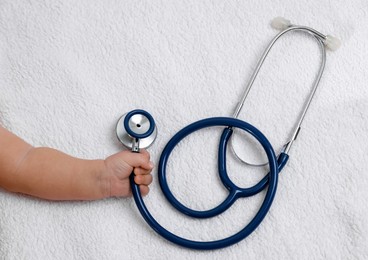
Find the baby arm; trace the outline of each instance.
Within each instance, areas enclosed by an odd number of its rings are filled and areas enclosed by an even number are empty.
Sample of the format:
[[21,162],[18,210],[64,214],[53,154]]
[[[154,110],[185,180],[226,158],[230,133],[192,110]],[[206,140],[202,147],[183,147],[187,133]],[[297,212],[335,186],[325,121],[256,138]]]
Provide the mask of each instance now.
[[129,176],[134,168],[135,178],[135,182],[140,185],[140,188],[143,195],[147,194],[149,190],[148,186],[152,181],[151,171],[153,166],[148,153],[144,150],[140,153],[134,153],[127,151],[120,152],[111,156],[104,160],[84,160],[73,157],[54,149],[41,147],[37,148],[32,146],[0,126],[0,187],[9,191],[22,193],[50,200],[90,200],[99,199],[112,196],[131,196],[131,189],[129,181]]

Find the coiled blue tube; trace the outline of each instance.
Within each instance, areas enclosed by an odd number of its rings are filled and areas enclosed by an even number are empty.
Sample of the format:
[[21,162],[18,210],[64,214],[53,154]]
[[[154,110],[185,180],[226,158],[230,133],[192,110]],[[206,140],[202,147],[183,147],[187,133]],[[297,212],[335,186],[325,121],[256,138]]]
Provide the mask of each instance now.
[[[168,231],[157,222],[152,216],[145,205],[138,187],[134,182],[134,177],[132,173],[130,180],[135,201],[140,212],[148,224],[159,234],[168,240],[183,247],[202,250],[211,250],[226,247],[238,242],[246,237],[254,231],[265,217],[271,205],[276,192],[279,168],[283,167],[288,159],[288,155],[283,153],[279,156],[278,161],[271,145],[264,135],[257,129],[253,126],[239,119],[223,117],[216,117],[201,120],[193,123],[184,128],[171,138],[161,154],[158,171],[160,185],[165,196],[172,203],[183,213],[191,216],[200,217],[209,217],[217,215],[223,212],[233,204],[237,198],[242,197],[250,196],[255,194],[268,186],[265,198],[259,210],[252,220],[241,230],[237,233],[229,237],[219,240],[206,242],[189,240],[178,236]],[[222,135],[219,147],[219,171],[220,177],[225,186],[229,191],[229,195],[227,199],[214,209],[207,211],[194,211],[182,205],[185,209],[176,206],[180,204],[172,194],[167,184],[166,177],[166,167],[170,154],[178,143],[188,135],[203,128],[214,126],[227,126]],[[232,132],[231,127],[240,128],[255,137],[257,141],[261,144],[268,158],[270,171],[266,177],[253,187],[244,189],[238,187],[230,181],[227,175],[226,168],[226,146]]]

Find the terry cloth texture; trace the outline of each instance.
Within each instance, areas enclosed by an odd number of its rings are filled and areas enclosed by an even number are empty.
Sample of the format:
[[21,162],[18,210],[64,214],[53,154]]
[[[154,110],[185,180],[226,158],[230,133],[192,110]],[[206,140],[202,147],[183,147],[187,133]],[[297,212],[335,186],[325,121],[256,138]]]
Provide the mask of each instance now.
[[[145,109],[154,115],[159,133],[156,143],[149,150],[156,165],[163,147],[176,132],[191,122],[207,117],[231,115],[265,47],[278,32],[269,26],[274,17],[283,16],[295,23],[308,26],[340,38],[343,46],[335,52],[327,52],[326,69],[297,139],[290,152],[290,160],[280,175],[276,197],[269,212],[260,226],[247,238],[234,246],[214,251],[194,251],[176,246],[157,235],[145,222],[139,213],[132,198],[113,198],[90,202],[50,202],[0,190],[0,259],[368,259],[368,186],[366,166],[368,159],[368,77],[368,2],[364,0],[319,1],[315,0],[215,1],[176,0],[172,1],[48,0],[0,0],[0,124],[34,145],[53,147],[74,156],[87,159],[104,158],[124,148],[115,137],[115,124],[121,115],[135,108]],[[312,85],[321,57],[318,45],[310,35],[292,32],[281,39],[270,53],[246,101],[239,118],[252,124],[264,133],[278,152],[287,141]],[[222,128],[215,127],[199,131],[187,138],[174,150],[168,165],[168,183],[177,199],[192,209],[210,209],[222,202],[228,194],[217,174],[217,147]],[[204,241],[224,238],[242,229],[256,213],[264,197],[264,192],[253,197],[240,199],[227,211],[219,216],[206,220],[191,219],[174,210],[162,194],[158,183],[156,167],[150,194],[144,199],[153,216],[170,231],[189,239]],[[267,169],[242,166],[229,152],[228,169],[230,177],[238,186],[249,187],[265,175]],[[234,140],[236,150],[252,162],[262,157],[254,141],[244,134],[238,132]]]

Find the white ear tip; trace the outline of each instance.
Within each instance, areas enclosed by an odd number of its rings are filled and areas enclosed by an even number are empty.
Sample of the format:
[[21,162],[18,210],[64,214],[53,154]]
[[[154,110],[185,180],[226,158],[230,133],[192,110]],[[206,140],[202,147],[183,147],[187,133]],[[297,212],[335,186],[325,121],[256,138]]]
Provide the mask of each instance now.
[[291,24],[290,20],[288,20],[282,17],[278,17],[274,18],[271,22],[271,26],[276,29],[281,30],[283,30],[289,27]]
[[337,38],[330,35],[327,35],[325,40],[324,43],[327,48],[333,51],[337,50],[341,45],[341,41]]

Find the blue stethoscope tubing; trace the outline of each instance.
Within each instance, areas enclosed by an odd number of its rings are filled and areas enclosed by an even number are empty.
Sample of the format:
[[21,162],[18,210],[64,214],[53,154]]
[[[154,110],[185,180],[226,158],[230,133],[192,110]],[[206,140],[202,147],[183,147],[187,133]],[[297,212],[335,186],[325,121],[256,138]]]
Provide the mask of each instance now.
[[[168,240],[178,245],[192,249],[205,250],[217,249],[229,246],[242,240],[254,231],[262,221],[266,215],[271,205],[276,192],[279,172],[287,162],[288,158],[287,154],[281,153],[277,159],[273,148],[265,136],[256,128],[248,123],[235,118],[221,117],[214,117],[201,120],[191,124],[181,130],[168,142],[161,155],[158,168],[158,177],[161,188],[166,197],[178,210],[187,215],[202,218],[212,217],[221,213],[231,206],[237,198],[250,196],[255,194],[262,190],[268,185],[268,188],[263,202],[259,210],[252,220],[241,230],[237,233],[229,237],[220,240],[203,242],[186,239],[178,236],[170,232],[160,225],[153,217],[148,210],[144,202],[140,193],[139,186],[135,184],[133,173],[130,178],[134,199],[141,214],[147,223],[159,234]],[[174,198],[167,184],[166,177],[166,167],[170,154],[178,143],[187,136],[196,131],[205,128],[215,126],[226,126],[220,140],[218,158],[220,179],[229,191],[229,195],[225,201],[215,208],[207,211],[195,211],[186,207]],[[268,158],[270,171],[259,183],[250,188],[240,188],[230,181],[226,169],[226,150],[227,144],[232,132],[232,127],[241,129],[252,135],[262,146]]]

